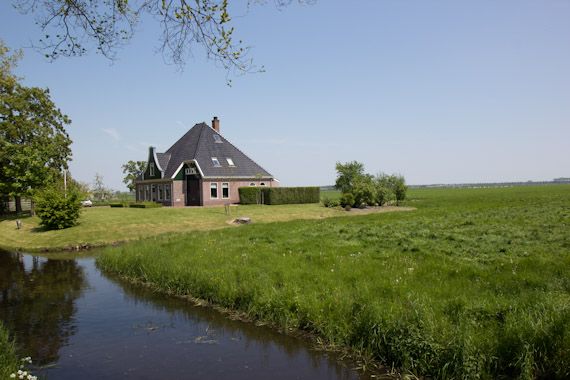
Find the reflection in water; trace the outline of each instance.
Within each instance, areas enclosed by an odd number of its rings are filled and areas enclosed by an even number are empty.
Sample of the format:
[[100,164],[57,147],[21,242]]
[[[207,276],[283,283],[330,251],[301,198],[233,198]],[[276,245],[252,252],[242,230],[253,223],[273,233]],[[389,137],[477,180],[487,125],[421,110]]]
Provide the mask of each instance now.
[[129,377],[136,379],[265,379],[365,379],[370,377],[350,370],[339,361],[313,350],[310,342],[279,333],[273,330],[234,320],[210,308],[194,306],[184,299],[166,296],[102,274],[95,266],[93,258],[80,258],[73,260],[50,260],[0,251],[0,317],[15,334],[24,354],[31,356],[42,365],[57,363],[57,367],[49,370],[48,378],[67,379],[87,378],[92,379],[115,379]]
[[34,358],[35,363],[46,364],[57,361],[60,348],[68,344],[69,339],[76,331],[76,324],[74,317],[76,310],[75,302],[81,295],[86,285],[83,270],[75,261],[63,261],[47,260],[20,254],[0,252],[0,317],[9,329],[17,333],[18,342],[26,353]]

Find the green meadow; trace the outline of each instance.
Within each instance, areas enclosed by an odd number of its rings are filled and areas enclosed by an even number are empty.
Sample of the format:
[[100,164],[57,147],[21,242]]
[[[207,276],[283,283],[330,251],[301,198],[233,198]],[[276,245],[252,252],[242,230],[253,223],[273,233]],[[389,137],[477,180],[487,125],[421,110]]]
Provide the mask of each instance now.
[[243,313],[246,317],[312,333],[329,346],[350,349],[366,366],[379,363],[407,374],[444,379],[548,378],[565,379],[570,378],[570,186],[552,186],[475,189],[432,189],[410,190],[405,205],[416,207],[416,211],[256,223],[235,228],[160,235],[104,250],[97,262],[103,269],[168,292],[196,297]]

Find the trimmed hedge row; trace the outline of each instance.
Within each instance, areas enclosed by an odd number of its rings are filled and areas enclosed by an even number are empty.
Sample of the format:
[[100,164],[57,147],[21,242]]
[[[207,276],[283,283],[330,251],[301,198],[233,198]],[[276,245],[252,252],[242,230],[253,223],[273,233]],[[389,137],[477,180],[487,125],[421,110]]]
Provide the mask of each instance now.
[[130,208],[155,208],[164,206],[161,204],[163,203],[149,202],[140,202],[138,203],[134,203],[129,205]]
[[271,188],[249,187],[242,187],[238,189],[240,198],[240,204],[261,204],[272,205],[293,204],[320,203],[320,187],[275,187]]

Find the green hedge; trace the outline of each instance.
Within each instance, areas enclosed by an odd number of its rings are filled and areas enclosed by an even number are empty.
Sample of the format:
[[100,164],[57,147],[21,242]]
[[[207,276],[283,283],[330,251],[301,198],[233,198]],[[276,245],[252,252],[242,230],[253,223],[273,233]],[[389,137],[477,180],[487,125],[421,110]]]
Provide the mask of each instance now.
[[155,208],[164,206],[160,203],[152,202],[139,202],[137,203],[130,204],[129,208],[130,207],[133,208]]
[[120,207],[118,208],[124,207],[128,207],[128,205],[121,203],[112,203],[111,202],[110,207]]
[[240,204],[257,204],[258,202],[257,200],[258,194],[261,190],[261,188],[255,187],[240,187],[238,189],[240,201]]
[[261,203],[269,205],[295,204],[314,203],[320,203],[320,187],[276,187],[272,188],[248,187],[243,187],[238,189],[240,197],[240,204],[254,204]]

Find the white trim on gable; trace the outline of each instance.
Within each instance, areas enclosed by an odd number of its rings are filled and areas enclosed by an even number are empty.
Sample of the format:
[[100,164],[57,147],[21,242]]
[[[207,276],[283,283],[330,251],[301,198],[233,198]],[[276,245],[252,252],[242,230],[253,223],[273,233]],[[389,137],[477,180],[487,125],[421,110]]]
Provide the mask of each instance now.
[[173,179],[177,176],[180,171],[184,166],[186,164],[190,163],[194,163],[199,173],[202,178],[205,178],[203,173],[197,161],[195,159],[193,160],[187,161],[183,161],[176,170],[173,174],[171,178]]

